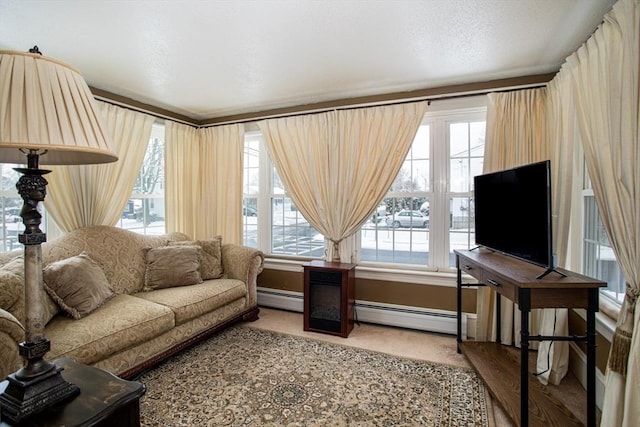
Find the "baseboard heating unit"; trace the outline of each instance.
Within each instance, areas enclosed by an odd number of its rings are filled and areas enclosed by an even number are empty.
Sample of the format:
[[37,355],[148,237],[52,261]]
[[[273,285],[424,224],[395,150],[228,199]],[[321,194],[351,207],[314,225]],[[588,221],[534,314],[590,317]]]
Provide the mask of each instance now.
[[[355,320],[368,323],[412,329],[445,334],[456,335],[457,331],[456,313],[451,311],[430,309],[415,307],[382,303],[356,300],[356,307]],[[303,313],[304,298],[303,293],[259,287],[258,292],[258,306],[268,307]],[[463,339],[467,339],[467,335],[474,335],[471,328],[475,323],[475,316],[462,313],[462,331]]]

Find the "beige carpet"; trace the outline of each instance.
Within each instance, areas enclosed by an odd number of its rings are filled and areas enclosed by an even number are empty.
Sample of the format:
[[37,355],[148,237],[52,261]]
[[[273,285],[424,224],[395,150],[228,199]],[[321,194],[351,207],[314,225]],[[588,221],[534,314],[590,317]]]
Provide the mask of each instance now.
[[[456,352],[456,346],[455,337],[399,328],[382,326],[362,323],[356,326],[347,339],[319,333],[303,331],[303,314],[267,308],[261,308],[260,320],[249,324],[253,327],[307,337],[396,355],[411,358],[466,367],[470,366],[464,356]],[[559,386],[548,386],[548,390],[565,404],[581,422],[586,423],[585,411],[586,407],[585,391],[575,377],[570,372]],[[492,403],[488,395],[489,419],[490,425],[498,427],[510,427],[512,424],[501,409]]]
[[489,425],[484,386],[471,368],[406,358],[358,348],[256,328],[239,324],[172,358],[139,378],[147,387],[147,392],[141,401],[141,424],[146,427],[157,426],[395,426],[454,426],[485,427]]

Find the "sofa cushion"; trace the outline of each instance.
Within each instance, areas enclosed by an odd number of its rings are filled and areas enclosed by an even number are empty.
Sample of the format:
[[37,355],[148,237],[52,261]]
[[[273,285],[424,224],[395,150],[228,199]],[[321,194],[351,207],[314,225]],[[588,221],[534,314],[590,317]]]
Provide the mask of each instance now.
[[217,279],[203,282],[204,283],[188,286],[163,289],[147,292],[137,293],[135,296],[169,307],[175,313],[176,325],[179,325],[206,313],[214,310],[228,303],[246,296],[246,287],[245,283],[239,280],[231,279]]
[[85,253],[52,263],[43,269],[44,288],[63,310],[76,320],[86,316],[102,305],[115,295],[99,265]]
[[24,317],[24,301],[22,302],[21,313],[18,312],[18,301],[21,297],[24,300],[23,294],[24,294],[24,263],[22,258],[16,258],[0,268],[0,308],[9,312],[19,319]]
[[217,236],[209,240],[181,241],[177,241],[169,242],[169,245],[194,245],[202,247],[202,260],[200,268],[201,275],[204,280],[221,278],[223,274],[221,246],[222,246],[222,236]]
[[76,229],[56,239],[42,245],[43,262],[47,264],[86,252],[100,265],[112,289],[118,294],[131,294],[142,291],[144,284],[145,262],[143,248],[148,248],[164,246],[171,240],[187,240],[188,236],[181,233],[172,233],[160,236],[143,235],[127,230],[110,226],[90,226]]
[[202,249],[198,246],[191,245],[187,246],[169,246],[147,249],[145,251],[146,266],[144,291],[149,291],[171,287],[191,285],[203,282],[200,273],[201,255]]
[[[9,312],[17,319],[24,324],[25,322],[25,306],[24,283],[24,261],[23,257],[16,257],[0,268],[0,308]],[[41,293],[41,299],[43,306],[43,325],[45,325],[61,310],[58,306],[46,292],[42,288]]]
[[68,357],[73,358],[84,364],[91,364],[104,359],[118,352],[146,342],[151,339],[175,327],[173,311],[162,305],[129,295],[117,295],[95,311],[90,316],[77,320],[62,316],[55,317],[45,328],[45,335],[51,340],[51,349],[46,358],[53,359],[60,357]]

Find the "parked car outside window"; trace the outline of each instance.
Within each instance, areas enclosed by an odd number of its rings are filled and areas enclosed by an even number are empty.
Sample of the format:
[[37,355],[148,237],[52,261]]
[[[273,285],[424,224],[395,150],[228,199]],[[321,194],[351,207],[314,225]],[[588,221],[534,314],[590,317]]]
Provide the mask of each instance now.
[[255,217],[257,216],[257,212],[256,209],[249,207],[243,207],[243,216]]
[[377,222],[383,218],[387,215],[387,206],[385,203],[381,203],[376,209],[376,210],[372,215],[371,220],[375,223]]
[[418,210],[401,210],[401,211],[392,215],[387,216],[386,221],[387,225],[394,228],[403,227],[418,227],[429,228],[429,216],[423,213]]

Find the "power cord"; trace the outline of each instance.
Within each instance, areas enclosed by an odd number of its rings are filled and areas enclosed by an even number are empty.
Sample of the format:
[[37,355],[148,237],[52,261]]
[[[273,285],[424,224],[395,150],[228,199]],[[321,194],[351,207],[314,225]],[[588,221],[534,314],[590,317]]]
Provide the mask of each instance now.
[[[551,348],[553,345],[555,341],[550,340],[549,343],[549,347],[547,351],[547,368],[544,370],[540,372],[533,373],[533,375],[537,377],[537,376],[542,375],[549,371],[550,369],[550,360]],[[555,336],[556,327],[557,321],[557,309],[554,309],[554,319],[552,335]]]

